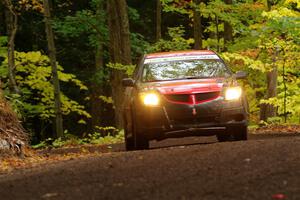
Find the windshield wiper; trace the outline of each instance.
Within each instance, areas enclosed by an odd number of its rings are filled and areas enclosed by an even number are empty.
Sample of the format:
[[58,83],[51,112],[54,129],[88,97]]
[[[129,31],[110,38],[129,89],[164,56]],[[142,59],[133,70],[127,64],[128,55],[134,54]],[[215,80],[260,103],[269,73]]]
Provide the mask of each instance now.
[[155,82],[170,81],[180,80],[191,79],[204,79],[211,78],[213,77],[209,77],[195,76],[191,76],[189,77],[174,78],[170,79],[160,79],[148,81],[146,82]]
[[191,77],[186,77],[183,79],[202,79],[213,78],[211,77],[197,76],[189,76]]

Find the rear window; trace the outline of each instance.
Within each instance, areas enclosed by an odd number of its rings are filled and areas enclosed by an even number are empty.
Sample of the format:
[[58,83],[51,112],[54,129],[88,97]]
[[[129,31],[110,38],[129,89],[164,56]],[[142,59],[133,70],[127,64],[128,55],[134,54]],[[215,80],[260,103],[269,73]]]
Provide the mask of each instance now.
[[176,57],[148,59],[145,60],[143,70],[143,74],[142,78],[144,83],[145,82],[164,81],[180,79],[207,78],[221,77],[225,77],[230,75],[230,71],[228,69],[224,64],[219,58],[218,56],[214,55],[205,56],[196,56]]

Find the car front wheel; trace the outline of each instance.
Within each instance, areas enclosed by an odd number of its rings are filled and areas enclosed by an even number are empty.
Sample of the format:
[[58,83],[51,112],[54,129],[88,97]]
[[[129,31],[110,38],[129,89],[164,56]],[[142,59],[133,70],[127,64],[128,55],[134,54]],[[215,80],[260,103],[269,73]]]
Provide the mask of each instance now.
[[246,126],[242,125],[244,126],[230,127],[228,127],[226,131],[226,132],[221,133],[217,134],[217,138],[219,142],[234,141],[248,140],[247,139],[248,131]]
[[140,150],[149,149],[149,140],[138,130],[136,129],[138,128],[134,128],[134,138],[135,148],[136,150]]
[[248,131],[247,126],[241,126],[233,128],[232,132],[234,140],[236,141],[247,140]]
[[125,147],[127,151],[130,151],[135,150],[135,142],[133,137],[131,135],[131,137],[127,135],[130,135],[130,132],[132,132],[132,129],[128,128],[127,125],[127,121],[125,117],[124,118],[124,125],[125,123],[124,129],[125,135],[124,133],[125,143]]
[[149,149],[149,141],[144,135],[138,128],[136,123],[133,123],[133,132],[135,148],[136,150],[140,150]]
[[131,151],[136,149],[134,148],[135,146],[134,139],[131,137],[126,137],[125,135],[125,146],[127,151]]
[[231,135],[226,132],[222,133],[220,133],[215,136],[217,136],[217,140],[220,142],[224,142],[232,140],[231,139]]

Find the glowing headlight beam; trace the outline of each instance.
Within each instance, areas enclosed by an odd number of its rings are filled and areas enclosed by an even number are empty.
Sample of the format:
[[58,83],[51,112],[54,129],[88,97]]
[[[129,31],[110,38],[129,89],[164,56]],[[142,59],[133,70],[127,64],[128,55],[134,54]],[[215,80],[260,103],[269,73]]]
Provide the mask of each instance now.
[[147,95],[147,93],[143,95],[142,98],[144,104],[150,106],[155,106],[159,105],[159,98],[157,94],[153,93],[148,93]]
[[234,87],[226,89],[225,95],[225,99],[228,100],[236,100],[240,98],[242,93],[242,91],[241,87]]

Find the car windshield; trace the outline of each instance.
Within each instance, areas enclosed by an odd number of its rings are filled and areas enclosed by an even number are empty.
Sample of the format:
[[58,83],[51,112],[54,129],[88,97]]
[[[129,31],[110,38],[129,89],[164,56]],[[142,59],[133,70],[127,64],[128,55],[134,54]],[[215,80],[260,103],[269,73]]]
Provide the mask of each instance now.
[[143,70],[143,74],[142,78],[144,83],[145,82],[164,81],[180,79],[206,78],[223,77],[229,76],[230,72],[224,64],[220,59],[195,59],[191,60],[181,60],[161,62],[145,62]]

